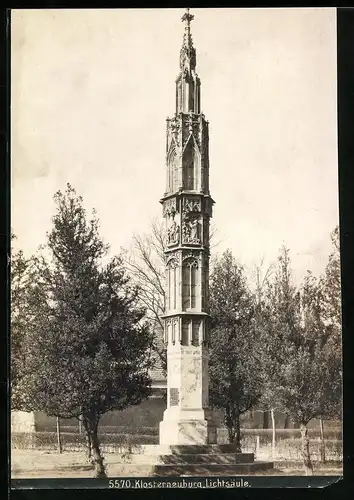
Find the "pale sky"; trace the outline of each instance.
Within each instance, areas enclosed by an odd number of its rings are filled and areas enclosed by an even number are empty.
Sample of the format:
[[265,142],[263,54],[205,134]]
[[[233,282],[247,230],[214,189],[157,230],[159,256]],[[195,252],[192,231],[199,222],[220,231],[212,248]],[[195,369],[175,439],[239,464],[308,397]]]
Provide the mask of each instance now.
[[[151,219],[162,216],[160,200],[165,190],[165,154],[166,118],[174,114],[175,82],[179,68],[179,52],[183,37],[182,9],[50,10],[12,11],[12,226],[18,237],[17,243],[29,256],[43,243],[54,212],[53,194],[70,182],[84,199],[86,209],[96,208],[101,222],[101,234],[114,253],[130,245],[133,233],[146,232]],[[309,268],[317,274],[323,271],[331,248],[329,235],[338,222],[336,63],[336,13],[334,8],[269,9],[193,9],[192,35],[197,52],[197,71],[202,81],[202,110],[210,124],[210,190],[215,201],[213,223],[219,231],[217,252],[229,248],[249,270],[264,257],[266,264],[275,259],[283,242],[291,249],[295,279],[299,280]]]

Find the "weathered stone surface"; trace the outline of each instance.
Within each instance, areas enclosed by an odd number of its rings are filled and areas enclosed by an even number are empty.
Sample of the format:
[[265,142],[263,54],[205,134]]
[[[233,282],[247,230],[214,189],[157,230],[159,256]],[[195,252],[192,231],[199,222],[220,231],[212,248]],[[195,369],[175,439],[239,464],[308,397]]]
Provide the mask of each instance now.
[[254,462],[252,463],[220,464],[201,464],[177,465],[175,464],[155,465],[152,475],[157,476],[181,476],[181,477],[190,475],[193,476],[207,476],[212,474],[225,475],[238,475],[253,474],[259,471],[265,471],[273,468],[273,462]]
[[[213,201],[209,194],[208,126],[200,107],[200,81],[195,72],[195,52],[190,35],[184,37],[182,46],[183,62],[180,73],[176,81],[176,111],[175,118],[167,120],[166,169],[166,193],[162,201],[164,218],[173,218],[167,234],[167,242],[165,250],[166,262],[166,300],[164,320],[164,336],[167,343],[167,408],[160,426],[160,444],[204,444],[216,442],[216,428],[212,420],[212,414],[208,409],[209,400],[208,393],[209,382],[208,375],[208,324],[209,318],[208,295],[207,291],[209,278],[209,219],[212,214]],[[169,258],[172,245],[175,265],[172,271],[169,267]],[[180,145],[181,150],[177,156],[177,149]]]
[[207,453],[203,454],[173,454],[163,455],[157,456],[157,464],[177,464],[181,465],[186,464],[227,464],[246,463],[250,463],[254,461],[254,455],[250,453]]
[[184,476],[193,475],[198,476],[217,475],[255,474],[258,471],[265,471],[273,468],[273,462],[254,461],[254,453],[236,453],[236,444],[211,444],[205,445],[190,444],[186,445],[145,445],[136,447],[128,457],[128,464],[140,466],[151,466],[151,475],[158,476]]
[[36,428],[35,423],[35,416],[34,412],[12,411],[11,414],[11,432],[24,432],[28,433],[31,432],[35,432]]
[[202,445],[208,443],[216,443],[216,429],[212,422],[202,419],[191,418],[189,419],[184,419],[181,413],[177,413],[175,417],[171,413],[166,410],[163,421],[160,424],[160,443],[173,445],[177,443],[183,445],[194,444],[198,444]]

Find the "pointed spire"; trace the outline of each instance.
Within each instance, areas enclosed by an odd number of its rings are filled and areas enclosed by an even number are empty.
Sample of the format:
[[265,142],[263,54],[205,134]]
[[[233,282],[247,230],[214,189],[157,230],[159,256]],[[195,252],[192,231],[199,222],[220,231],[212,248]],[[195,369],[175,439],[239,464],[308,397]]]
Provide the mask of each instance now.
[[196,68],[196,51],[193,46],[193,42],[190,30],[190,22],[193,20],[194,16],[190,14],[188,7],[185,13],[182,17],[182,20],[185,24],[185,28],[182,46],[180,53],[180,71],[176,81],[176,113],[191,113],[200,114],[200,80],[195,70]]
[[180,67],[183,72],[186,68],[189,72],[195,70],[196,64],[196,52],[193,46],[193,42],[190,30],[190,23],[194,18],[194,16],[190,14],[190,10],[188,7],[181,19],[185,24],[185,29],[182,46],[180,53]]

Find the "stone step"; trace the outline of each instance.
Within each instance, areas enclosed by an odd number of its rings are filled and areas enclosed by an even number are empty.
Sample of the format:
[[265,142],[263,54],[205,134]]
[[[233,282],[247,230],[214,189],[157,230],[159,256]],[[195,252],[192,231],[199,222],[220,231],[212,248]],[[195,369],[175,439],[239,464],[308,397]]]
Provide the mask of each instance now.
[[157,476],[185,476],[189,475],[198,476],[203,476],[213,474],[234,475],[251,474],[255,474],[259,471],[264,471],[273,469],[273,462],[267,462],[255,461],[257,462],[230,464],[190,464],[182,465],[172,464],[156,465],[153,469],[152,475]]
[[210,444],[208,445],[169,445],[169,453],[176,454],[203,454],[218,453],[216,454],[225,453],[237,453],[237,449],[235,444]]
[[157,457],[157,464],[174,464],[178,465],[189,464],[225,464],[248,463],[252,463],[254,460],[254,453],[210,453],[208,454],[173,454],[161,455]]
[[141,445],[121,446],[122,450],[120,453],[124,452],[133,455],[156,456],[174,454],[178,455],[183,454],[209,454],[214,453],[218,454],[229,453],[238,453],[235,444],[226,444],[188,445],[160,445],[162,444],[154,445],[150,444],[150,445],[144,444],[146,445]]

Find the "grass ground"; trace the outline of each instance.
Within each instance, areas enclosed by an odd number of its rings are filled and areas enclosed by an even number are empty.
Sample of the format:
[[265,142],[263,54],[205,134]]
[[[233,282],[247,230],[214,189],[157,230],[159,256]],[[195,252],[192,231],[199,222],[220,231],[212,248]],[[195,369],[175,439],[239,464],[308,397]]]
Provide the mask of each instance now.
[[[94,474],[92,466],[88,464],[84,454],[77,452],[66,452],[61,454],[57,453],[34,450],[23,450],[13,449],[11,459],[11,475],[13,479],[34,478],[67,478],[92,477]],[[107,466],[107,475],[110,477],[117,477],[121,476],[130,477],[145,477],[150,475],[152,471],[153,465],[140,464],[136,465],[125,463],[115,454],[105,454],[105,463]],[[255,475],[303,475],[303,471],[300,463],[290,463],[283,462],[279,463],[275,463],[275,469],[263,472],[259,472]],[[318,464],[314,464],[314,474],[319,476],[328,475],[342,475],[342,470],[338,463],[329,463],[324,465]],[[232,475],[225,471],[224,475]]]

